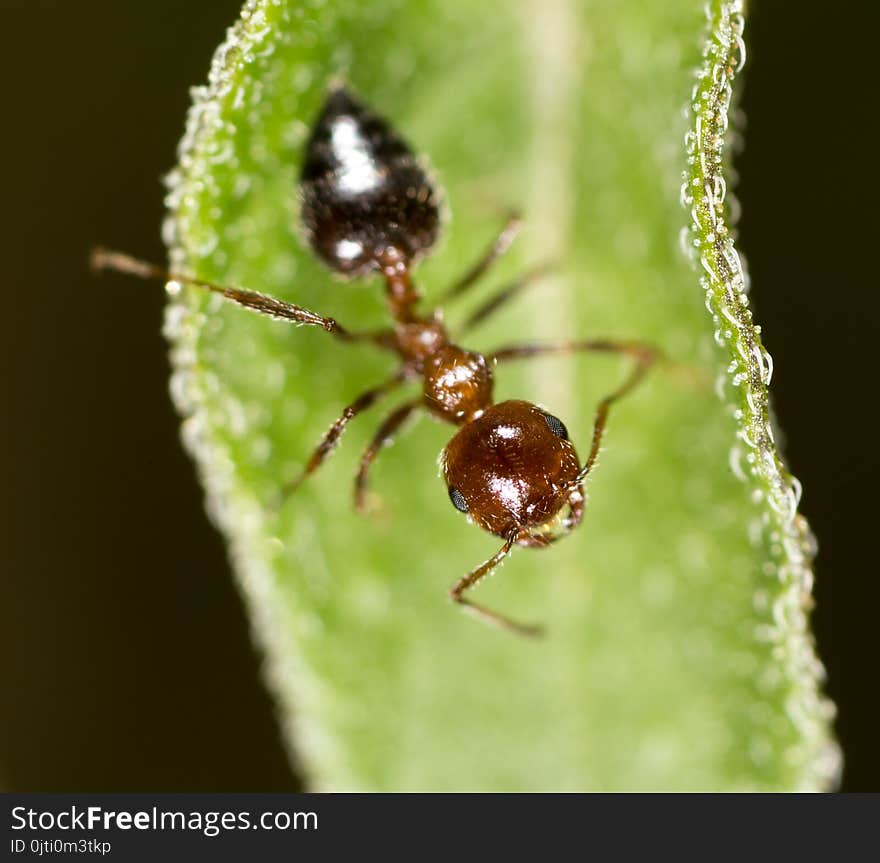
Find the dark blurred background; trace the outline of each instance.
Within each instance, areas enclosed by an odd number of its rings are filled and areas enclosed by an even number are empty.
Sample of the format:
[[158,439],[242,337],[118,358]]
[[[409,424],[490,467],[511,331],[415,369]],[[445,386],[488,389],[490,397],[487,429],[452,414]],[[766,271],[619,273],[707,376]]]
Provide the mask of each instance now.
[[[207,522],[191,464],[178,443],[178,422],[168,399],[161,291],[119,290],[85,272],[85,250],[101,239],[155,260],[165,259],[158,231],[164,213],[159,175],[173,165],[192,84],[203,84],[213,50],[239,12],[240,0],[154,0],[150,2],[2,0],[4,46],[2,54],[3,284],[4,415],[0,627],[0,787],[6,790],[296,790],[298,782],[288,766],[220,539]],[[748,116],[747,147],[738,159],[741,243],[751,269],[755,307],[777,366],[772,391],[781,425],[793,433],[786,445],[788,463],[804,484],[803,508],[820,540],[814,623],[846,759],[843,790],[880,790],[880,695],[877,680],[880,589],[872,543],[879,483],[875,424],[877,315],[875,139],[869,126],[876,109],[872,44],[879,17],[868,2],[814,15],[777,0],[754,0],[747,35],[750,56],[743,103]]]

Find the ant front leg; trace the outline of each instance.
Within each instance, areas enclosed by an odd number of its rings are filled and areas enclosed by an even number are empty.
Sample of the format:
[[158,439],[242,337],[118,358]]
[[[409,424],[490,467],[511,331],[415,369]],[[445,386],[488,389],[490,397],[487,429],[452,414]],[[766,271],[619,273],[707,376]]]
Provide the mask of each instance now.
[[339,418],[334,422],[312,454],[306,466],[300,475],[285,485],[280,494],[279,505],[285,501],[287,497],[297,489],[305,479],[321,466],[335,447],[349,422],[359,414],[373,405],[380,397],[399,385],[403,379],[402,375],[397,375],[384,383],[364,392],[353,402],[345,408]]
[[484,577],[492,572],[507,555],[520,537],[519,533],[514,530],[508,537],[505,543],[493,557],[489,559],[456,582],[449,592],[449,596],[452,600],[484,621],[520,635],[534,637],[542,634],[544,629],[540,626],[520,623],[465,598],[464,593],[471,588]]
[[366,512],[366,495],[369,470],[373,462],[383,447],[391,444],[396,433],[420,404],[420,400],[402,404],[384,420],[362,457],[355,483],[355,506],[358,511]]

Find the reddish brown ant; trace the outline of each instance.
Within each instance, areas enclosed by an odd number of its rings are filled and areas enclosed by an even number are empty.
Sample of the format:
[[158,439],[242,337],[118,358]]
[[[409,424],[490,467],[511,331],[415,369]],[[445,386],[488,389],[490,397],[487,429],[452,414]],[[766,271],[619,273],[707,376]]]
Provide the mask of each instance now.
[[[517,623],[466,598],[464,593],[493,570],[516,544],[541,549],[577,527],[584,514],[584,480],[593,468],[600,448],[610,406],[639,383],[657,354],[645,344],[599,340],[513,345],[483,355],[452,344],[440,313],[417,314],[419,295],[409,276],[413,265],[433,247],[439,231],[438,193],[407,144],[387,123],[341,88],[331,90],[308,141],[301,176],[302,222],[312,250],[332,271],[351,278],[378,271],[384,279],[394,327],[375,333],[353,333],[330,318],[263,294],[214,284],[163,269],[115,252],[96,250],[92,256],[93,267],[183,283],[211,291],[262,314],[300,324],[318,325],[343,342],[369,342],[396,354],[401,362],[394,376],[356,398],[330,428],[297,479],[283,488],[286,495],[325,461],[351,419],[405,381],[422,380],[422,397],[402,404],[384,420],[361,459],[355,483],[355,505],[363,510],[369,469],[376,456],[413,412],[422,408],[459,428],[440,457],[451,503],[483,529],[504,539],[502,547],[489,559],[454,583],[449,597],[486,620],[523,634],[535,634],[538,628]],[[582,467],[562,421],[537,406],[519,399],[493,404],[493,368],[497,362],[579,351],[593,351],[630,355],[636,364],[624,383],[599,403],[588,457]],[[456,298],[472,287],[513,241],[520,227],[519,217],[511,216],[490,249],[446,294],[444,299]],[[538,270],[502,288],[467,319],[462,329],[467,330],[502,306],[537,275]]]

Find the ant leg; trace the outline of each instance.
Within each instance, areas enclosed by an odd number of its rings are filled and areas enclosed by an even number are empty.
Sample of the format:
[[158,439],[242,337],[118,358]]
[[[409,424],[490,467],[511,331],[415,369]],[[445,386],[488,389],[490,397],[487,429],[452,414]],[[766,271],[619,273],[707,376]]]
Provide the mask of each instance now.
[[628,393],[640,382],[654,363],[663,357],[660,352],[652,346],[637,342],[620,342],[605,340],[576,340],[568,341],[517,345],[501,348],[486,355],[487,360],[501,361],[533,358],[538,356],[571,354],[578,352],[594,352],[629,355],[635,362],[633,370],[620,387],[600,402],[600,412],[604,404],[606,412],[608,407]]
[[485,576],[492,572],[507,555],[518,538],[518,533],[512,532],[508,537],[505,543],[494,556],[466,575],[459,579],[449,591],[449,597],[455,602],[463,606],[470,612],[484,621],[521,635],[534,636],[542,634],[543,629],[539,626],[522,624],[467,599],[462,595]]
[[221,296],[258,313],[294,323],[319,326],[343,341],[368,341],[384,347],[389,347],[389,342],[382,333],[355,334],[349,331],[332,318],[327,318],[309,310],[258,292],[222,286],[183,274],[175,273],[123,253],[95,247],[90,256],[91,268],[96,272],[111,270],[145,279],[154,279],[162,281],[174,281],[198,287]]
[[401,405],[384,420],[370,444],[363,454],[355,483],[355,508],[362,513],[366,510],[366,496],[368,476],[371,465],[383,447],[392,443],[396,433],[416,408],[420,405],[420,401],[412,401]]
[[516,238],[522,226],[522,219],[519,213],[511,210],[502,229],[496,238],[473,267],[464,274],[441,298],[441,302],[445,302],[461,295],[481,278],[494,262],[500,258],[510,247]]
[[525,273],[502,288],[474,311],[465,321],[460,329],[462,333],[468,332],[474,327],[489,317],[523,290],[548,273],[553,265],[543,264]]
[[[639,376],[639,380],[652,364],[660,358],[660,352],[652,346],[637,342],[622,342],[607,340],[573,340],[557,342],[536,343],[506,346],[486,354],[486,358],[500,361],[524,359],[549,355],[562,355],[583,352],[593,352],[619,354],[624,354],[632,357],[642,371]],[[629,388],[639,381],[635,380]]]
[[402,376],[398,375],[380,385],[364,392],[353,402],[345,408],[340,416],[332,425],[312,454],[306,466],[300,475],[286,484],[280,492],[279,505],[300,486],[303,481],[321,466],[337,444],[349,421],[362,412],[370,407],[383,395],[400,384],[403,380]]

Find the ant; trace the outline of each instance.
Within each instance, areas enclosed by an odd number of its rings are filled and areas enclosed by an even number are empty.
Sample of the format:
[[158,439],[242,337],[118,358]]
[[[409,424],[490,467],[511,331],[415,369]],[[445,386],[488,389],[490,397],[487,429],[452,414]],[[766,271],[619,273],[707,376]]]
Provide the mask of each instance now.
[[[282,499],[325,462],[350,420],[406,381],[421,380],[422,397],[403,403],[383,421],[361,459],[355,482],[355,506],[364,510],[369,470],[374,460],[413,412],[423,409],[458,428],[441,455],[441,469],[452,505],[480,527],[503,539],[503,546],[490,558],[457,581],[448,592],[451,599],[484,620],[520,634],[536,635],[541,628],[520,623],[470,600],[465,593],[498,566],[516,544],[541,549],[575,529],[583,519],[585,505],[584,484],[597,459],[611,405],[635,387],[658,356],[654,349],[641,343],[589,340],[511,345],[485,355],[453,344],[438,310],[422,315],[415,310],[421,297],[411,279],[411,268],[434,246],[440,227],[439,193],[411,149],[390,124],[341,87],[331,89],[308,140],[300,180],[303,227],[314,254],[336,274],[355,279],[377,271],[384,279],[393,327],[374,333],[353,333],[333,319],[261,293],[213,284],[184,274],[174,273],[117,252],[97,249],[92,252],[92,267],[190,285],[218,294],[258,313],[293,323],[318,326],[344,343],[368,342],[397,355],[400,367],[387,381],[363,393],[344,409],[312,454],[300,476],[282,488]],[[635,365],[623,384],[599,402],[588,456],[582,466],[563,422],[536,405],[519,399],[493,403],[494,365],[549,354],[571,354],[582,350],[631,356]],[[471,288],[513,243],[522,221],[513,213],[478,262],[445,293],[444,301],[458,298]],[[464,321],[463,332],[483,321],[542,273],[536,270],[503,287]]]

